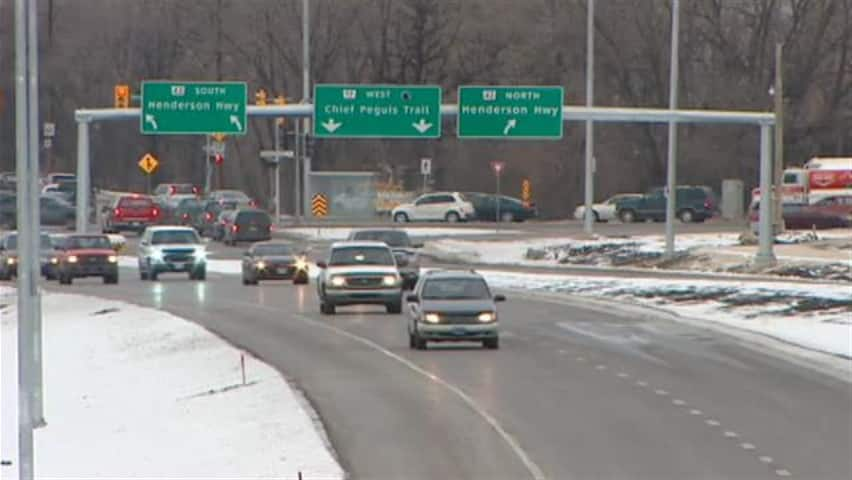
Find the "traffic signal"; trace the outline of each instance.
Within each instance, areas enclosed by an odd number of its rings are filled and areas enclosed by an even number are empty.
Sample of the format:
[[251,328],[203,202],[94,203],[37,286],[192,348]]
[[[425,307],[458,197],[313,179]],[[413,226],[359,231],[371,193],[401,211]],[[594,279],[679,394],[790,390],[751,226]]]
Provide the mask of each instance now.
[[[280,105],[283,106],[287,104],[286,98],[283,95],[279,95],[275,97],[274,102],[276,105]],[[276,125],[279,127],[283,127],[285,124],[285,118],[281,117],[276,119]]]
[[255,96],[255,100],[256,105],[260,105],[263,106],[267,105],[267,101],[268,95],[265,89],[261,88],[256,91]]
[[216,133],[211,136],[213,140],[220,143],[224,141],[225,139],[225,134],[220,133]]
[[215,165],[220,166],[224,163],[224,156],[221,154],[215,154],[214,157],[214,161]]
[[129,86],[125,84],[119,84],[114,87],[114,104],[115,108],[130,108],[130,103],[131,92]]

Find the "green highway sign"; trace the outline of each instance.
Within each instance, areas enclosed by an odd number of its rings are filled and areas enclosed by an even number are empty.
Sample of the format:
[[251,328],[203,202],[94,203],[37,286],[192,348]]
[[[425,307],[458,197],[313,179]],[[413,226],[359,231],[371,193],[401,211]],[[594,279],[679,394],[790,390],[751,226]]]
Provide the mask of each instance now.
[[563,88],[558,86],[460,86],[458,92],[458,112],[457,125],[459,138],[518,139],[560,139],[563,135]]
[[314,90],[314,136],[324,138],[344,138],[349,137],[372,138],[439,138],[441,134],[441,88],[436,86],[366,85],[341,85],[317,84]]
[[143,81],[141,92],[141,109],[140,128],[142,134],[211,134],[215,133],[232,134],[245,134],[247,125],[246,105],[247,101],[247,90],[245,82],[185,82],[163,81]]

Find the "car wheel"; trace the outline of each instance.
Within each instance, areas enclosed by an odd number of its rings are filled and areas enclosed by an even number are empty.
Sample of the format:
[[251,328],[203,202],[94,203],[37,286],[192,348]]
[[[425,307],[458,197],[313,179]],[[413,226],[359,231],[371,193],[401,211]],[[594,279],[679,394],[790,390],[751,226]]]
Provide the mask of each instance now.
[[491,349],[494,350],[499,349],[499,337],[493,337],[495,338],[491,338],[484,340],[483,341],[483,347],[487,349]]
[[103,278],[103,283],[106,284],[118,284],[118,276],[119,275],[116,274],[112,275],[105,275]]
[[147,272],[143,270],[140,267],[139,272],[139,277],[141,281],[145,281],[148,280],[148,276]]
[[691,223],[693,222],[695,218],[694,213],[692,210],[688,209],[683,209],[685,210],[680,211],[678,215],[678,218],[684,223]]
[[631,210],[624,210],[619,213],[619,219],[624,223],[632,223],[637,221],[636,214]]
[[320,310],[322,314],[329,315],[334,315],[336,311],[336,309],[334,305],[326,303],[324,300],[320,305]]
[[394,214],[394,222],[399,223],[405,223],[409,222],[409,218],[407,214],[401,212]]
[[445,218],[446,222],[451,223],[456,223],[460,221],[460,217],[458,213],[454,212],[448,212],[445,216]]
[[148,277],[150,281],[157,281],[158,279],[158,272],[154,271],[156,270],[151,269],[148,273]]
[[505,223],[510,223],[514,221],[515,219],[514,214],[511,212],[503,212],[501,215],[501,221]]
[[309,281],[307,273],[302,273],[294,276],[293,283],[295,285],[304,285],[309,283]]
[[417,344],[416,339],[416,338],[413,333],[409,332],[408,336],[409,340],[409,348],[411,349],[415,349]]
[[205,281],[206,279],[206,267],[198,269],[194,273],[194,280],[201,281]]
[[593,216],[594,222],[599,223],[601,222],[601,220],[598,212],[594,211],[593,212]]
[[402,307],[401,300],[400,302],[396,302],[388,304],[386,304],[386,310],[388,314],[398,314],[402,312]]
[[1,271],[3,272],[0,272],[0,281],[7,281],[11,279],[11,275],[7,274],[9,273],[5,271]]
[[426,350],[427,348],[427,340],[419,336],[415,329],[414,336],[414,348],[417,350]]
[[69,274],[63,274],[65,275],[60,276],[60,284],[66,285],[70,285],[73,284],[73,279],[71,275]]

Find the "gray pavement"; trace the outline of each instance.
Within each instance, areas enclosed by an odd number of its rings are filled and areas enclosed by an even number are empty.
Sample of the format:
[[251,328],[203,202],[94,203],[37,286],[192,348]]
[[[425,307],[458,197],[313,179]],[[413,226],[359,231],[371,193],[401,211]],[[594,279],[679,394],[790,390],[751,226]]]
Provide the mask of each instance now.
[[424,352],[408,350],[403,317],[368,308],[345,308],[333,318],[319,315],[314,285],[297,287],[285,282],[244,288],[237,277],[212,273],[204,284],[166,275],[161,282],[140,282],[134,270],[123,269],[120,286],[102,286],[98,280],[80,280],[72,287],[51,289],[102,296],[167,310],[198,323],[265,360],[303,390],[318,411],[346,470],[356,479],[510,479],[542,477],[552,479],[767,479],[771,478],[852,479],[852,386],[752,349],[720,334],[659,319],[638,319],[633,315],[574,306],[538,298],[512,297],[499,311],[504,337],[499,352],[463,346],[441,346]]

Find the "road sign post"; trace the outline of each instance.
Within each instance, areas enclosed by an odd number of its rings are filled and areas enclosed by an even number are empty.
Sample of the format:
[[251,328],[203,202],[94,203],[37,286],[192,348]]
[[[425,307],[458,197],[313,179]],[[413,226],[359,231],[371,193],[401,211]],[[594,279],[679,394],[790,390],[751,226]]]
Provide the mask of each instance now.
[[459,138],[516,139],[560,139],[563,135],[563,88],[556,86],[533,86],[527,87],[517,86],[461,86],[458,91],[459,104],[457,125]]
[[496,194],[495,198],[496,212],[496,228],[499,233],[499,229],[501,220],[501,175],[505,165],[503,162],[496,161],[491,163],[492,167],[495,174],[496,182]]
[[245,134],[247,125],[246,102],[247,89],[245,82],[193,82],[143,81],[142,86],[142,104],[140,120],[140,129],[142,134],[152,135],[173,134],[211,134],[215,133],[238,134]]
[[328,198],[323,193],[318,193],[313,195],[311,202],[311,207],[312,215],[318,218],[322,218],[327,216],[329,212]]
[[439,138],[441,134],[441,88],[436,86],[364,85],[327,85],[317,84],[314,91],[314,100],[315,104],[313,128],[314,136],[321,138],[344,138],[348,137],[375,138]]
[[421,174],[423,178],[423,192],[425,193],[427,189],[428,179],[431,174],[432,160],[431,158],[421,158]]

